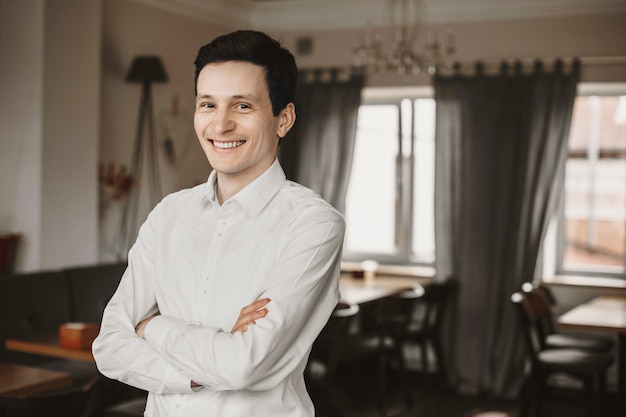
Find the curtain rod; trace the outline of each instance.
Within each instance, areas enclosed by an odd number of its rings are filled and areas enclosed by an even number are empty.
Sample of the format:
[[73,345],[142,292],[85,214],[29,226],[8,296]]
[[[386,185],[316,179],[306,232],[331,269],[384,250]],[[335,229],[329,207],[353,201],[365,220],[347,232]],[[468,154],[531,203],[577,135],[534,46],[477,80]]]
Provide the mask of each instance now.
[[491,59],[487,60],[475,59],[470,62],[465,62],[453,61],[452,64],[459,64],[463,66],[468,65],[474,65],[478,62],[491,66],[498,66],[504,63],[514,64],[519,62],[524,66],[531,66],[539,61],[545,63],[553,63],[559,60],[563,61],[566,64],[570,64],[577,59],[581,65],[593,66],[600,65],[626,65],[626,56],[599,56],[597,57],[553,57],[531,58],[513,58]]
[[626,66],[626,56],[613,56],[609,57],[561,57],[539,58],[505,58],[498,60],[483,60],[477,59],[472,62],[466,62],[454,61],[437,71],[443,75],[459,74],[486,73],[499,72],[505,68],[516,70],[528,71],[540,67],[550,70],[558,65],[567,70],[576,67],[578,71],[587,68],[596,66]]
[[360,74],[354,67],[350,66],[338,67],[340,66],[334,66],[330,67],[325,67],[303,68],[299,70],[300,75],[306,82],[316,81],[347,80],[355,76]]
[[[526,69],[534,66],[538,61],[549,67],[554,64],[559,60],[563,62],[566,66],[571,66],[576,59],[581,67],[600,66],[617,66],[626,65],[626,56],[600,56],[596,57],[566,57],[534,58],[508,58],[483,60],[477,59],[463,62],[457,61],[451,61],[448,65],[442,72],[447,73],[455,68],[455,66],[460,66],[461,70],[474,69],[479,62],[487,70],[499,69],[503,63],[513,66],[518,62]],[[345,66],[313,67],[303,68],[299,70],[309,81],[314,78],[320,77],[324,80],[329,80],[337,77],[340,79],[346,79],[355,74],[364,74],[361,68],[347,65]]]

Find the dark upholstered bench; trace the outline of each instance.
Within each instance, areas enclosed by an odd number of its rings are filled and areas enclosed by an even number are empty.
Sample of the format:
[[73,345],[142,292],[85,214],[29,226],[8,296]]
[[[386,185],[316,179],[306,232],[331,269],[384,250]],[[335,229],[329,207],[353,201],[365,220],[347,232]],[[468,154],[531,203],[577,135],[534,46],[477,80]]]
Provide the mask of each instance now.
[[[115,291],[126,267],[126,263],[111,263],[105,264],[70,267],[58,270],[36,272],[0,274],[0,361],[35,366],[69,373],[73,378],[73,385],[81,385],[98,373],[96,364],[9,351],[5,349],[5,339],[11,337],[24,338],[57,332],[60,324],[74,321],[100,323],[103,311],[108,301]],[[137,398],[137,409],[145,405],[145,392],[116,381],[102,379],[100,384],[95,406],[99,414],[112,405]],[[141,412],[133,415],[141,416],[144,412],[142,407]]]
[[12,353],[5,351],[4,342],[7,337],[28,337],[57,332],[60,324],[71,321],[100,323],[102,313],[106,304],[116,289],[125,268],[126,263],[117,263],[79,267],[75,267],[59,270],[24,273],[2,274],[0,280],[0,360],[11,362]]

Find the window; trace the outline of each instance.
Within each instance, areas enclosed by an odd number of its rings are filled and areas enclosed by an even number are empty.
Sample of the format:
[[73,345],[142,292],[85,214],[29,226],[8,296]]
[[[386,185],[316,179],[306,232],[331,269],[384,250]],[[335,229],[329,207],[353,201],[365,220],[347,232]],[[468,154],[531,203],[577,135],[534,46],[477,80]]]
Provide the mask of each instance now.
[[[435,259],[434,228],[434,153],[435,103],[428,91],[400,89],[388,93],[382,89],[366,89],[359,112],[355,151],[346,201],[346,237],[344,259],[358,261],[369,258],[384,262],[432,265]],[[544,245],[548,273],[626,277],[626,85],[581,85],[575,104],[570,132],[568,157],[562,179],[564,186],[562,205]]]
[[363,104],[359,110],[355,150],[346,200],[346,237],[344,257],[349,260],[375,259],[379,261],[406,264],[433,264],[435,255],[434,242],[434,144],[435,104],[430,91],[410,89],[395,90],[390,93],[383,89],[365,89]]
[[[575,102],[569,141],[568,156],[565,169],[563,202],[557,230],[557,272],[563,274],[609,275],[625,277],[626,245],[626,95],[619,95],[619,89],[611,93],[590,91],[583,86]],[[626,88],[620,89],[626,94]]]

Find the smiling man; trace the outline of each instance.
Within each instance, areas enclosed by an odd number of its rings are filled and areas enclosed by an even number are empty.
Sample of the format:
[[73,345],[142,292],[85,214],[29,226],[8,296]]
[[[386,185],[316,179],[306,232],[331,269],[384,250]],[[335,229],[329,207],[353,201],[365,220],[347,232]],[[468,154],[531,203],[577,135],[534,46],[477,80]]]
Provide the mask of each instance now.
[[196,59],[196,109],[193,123],[202,148],[213,169],[206,184],[171,194],[162,200],[149,215],[128,255],[128,266],[117,290],[104,311],[100,334],[93,345],[94,358],[103,374],[149,392],[145,416],[314,416],[314,411],[304,383],[303,373],[312,344],[339,300],[338,278],[345,225],[341,215],[312,191],[287,179],[277,159],[278,144],[295,123],[295,90],[298,73],[293,55],[276,41],[259,31],[238,31],[220,37],[201,48]]

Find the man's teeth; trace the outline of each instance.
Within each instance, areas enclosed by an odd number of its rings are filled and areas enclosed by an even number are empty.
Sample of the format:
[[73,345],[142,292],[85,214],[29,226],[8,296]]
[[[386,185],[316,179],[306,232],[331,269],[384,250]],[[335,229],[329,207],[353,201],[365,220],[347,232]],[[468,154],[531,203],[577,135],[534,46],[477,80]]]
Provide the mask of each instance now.
[[220,142],[214,141],[214,146],[218,148],[225,149],[234,148],[242,145],[246,141],[228,142]]

